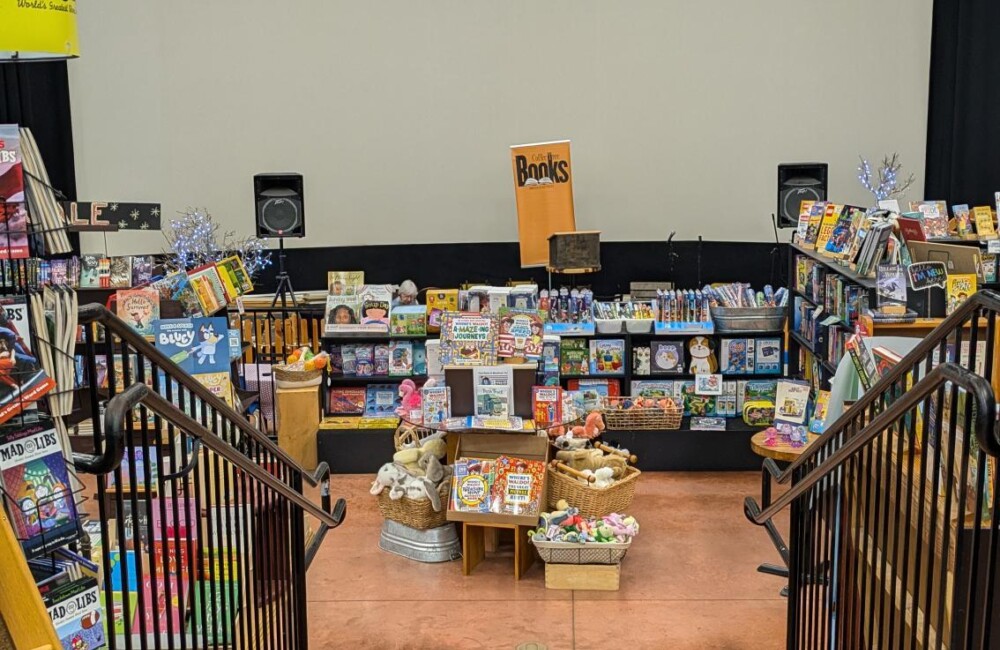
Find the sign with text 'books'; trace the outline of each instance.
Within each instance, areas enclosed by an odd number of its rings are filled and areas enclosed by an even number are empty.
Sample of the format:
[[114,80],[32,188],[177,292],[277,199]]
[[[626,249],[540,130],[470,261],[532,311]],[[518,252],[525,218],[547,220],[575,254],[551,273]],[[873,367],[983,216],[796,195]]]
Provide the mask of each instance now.
[[572,184],[572,169],[570,155],[570,141],[561,141],[511,146],[511,154],[518,221],[521,267],[546,266],[549,256],[549,236],[557,232],[571,232],[576,230]]

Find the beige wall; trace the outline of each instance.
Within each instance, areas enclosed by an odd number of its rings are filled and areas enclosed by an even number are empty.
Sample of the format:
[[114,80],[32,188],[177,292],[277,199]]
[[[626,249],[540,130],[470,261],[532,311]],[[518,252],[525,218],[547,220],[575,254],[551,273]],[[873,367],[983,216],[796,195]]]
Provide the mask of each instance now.
[[[226,229],[252,231],[252,177],[255,172],[295,170],[305,174],[308,238],[293,245],[515,240],[516,222],[508,145],[563,138],[572,139],[578,228],[602,229],[606,240],[661,239],[675,229],[679,239],[768,240],[775,201],[776,164],[783,161],[818,160],[830,162],[832,196],[845,201],[866,201],[854,174],[859,152],[873,159],[895,150],[919,181],[908,198],[922,198],[932,0],[674,0],[608,1],[326,0],[95,0],[79,3],[82,58],[70,63],[79,198],[160,201],[167,216],[188,205],[206,206]],[[110,235],[111,252],[158,251],[163,239],[150,232]],[[97,251],[104,243],[90,235],[84,248]]]

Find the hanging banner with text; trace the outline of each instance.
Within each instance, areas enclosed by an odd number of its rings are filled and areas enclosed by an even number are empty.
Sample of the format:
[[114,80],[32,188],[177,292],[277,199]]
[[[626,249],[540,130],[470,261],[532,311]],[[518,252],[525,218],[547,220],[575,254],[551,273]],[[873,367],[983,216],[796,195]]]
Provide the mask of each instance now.
[[15,53],[20,60],[78,57],[79,53],[75,0],[0,0],[0,59],[12,59]]
[[546,266],[548,261],[549,251],[548,237],[555,232],[571,232],[576,230],[573,198],[570,141],[561,141],[511,146],[511,154],[518,221],[521,267]]

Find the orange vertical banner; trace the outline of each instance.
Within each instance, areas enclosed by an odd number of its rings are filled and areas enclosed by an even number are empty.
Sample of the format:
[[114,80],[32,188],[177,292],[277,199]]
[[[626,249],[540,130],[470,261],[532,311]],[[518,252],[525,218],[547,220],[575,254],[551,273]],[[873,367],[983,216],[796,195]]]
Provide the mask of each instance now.
[[549,260],[548,237],[554,232],[570,232],[576,230],[572,186],[572,167],[570,157],[570,141],[551,142],[511,146],[511,154],[518,219],[521,267],[545,266]]

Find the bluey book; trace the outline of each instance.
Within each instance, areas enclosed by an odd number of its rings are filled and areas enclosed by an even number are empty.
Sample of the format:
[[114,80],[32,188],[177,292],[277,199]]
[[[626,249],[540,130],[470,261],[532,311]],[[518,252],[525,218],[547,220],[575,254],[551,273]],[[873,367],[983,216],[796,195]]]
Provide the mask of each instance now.
[[189,374],[196,376],[211,373],[230,372],[228,332],[228,320],[224,317],[206,318],[158,319],[153,324],[153,344]]
[[391,341],[389,345],[389,376],[409,376],[413,374],[413,346],[411,341]]
[[127,288],[131,286],[132,278],[132,260],[130,256],[118,256],[110,259],[109,270],[109,286],[112,288]]
[[760,374],[778,374],[781,370],[781,340],[778,338],[762,338],[755,341],[756,348],[755,369],[755,373]]
[[421,389],[423,424],[429,426],[437,425],[442,423],[451,417],[450,404],[450,387],[446,386],[432,386]]
[[725,374],[753,374],[755,367],[755,340],[751,338],[741,338],[737,339],[721,338],[720,371]]

